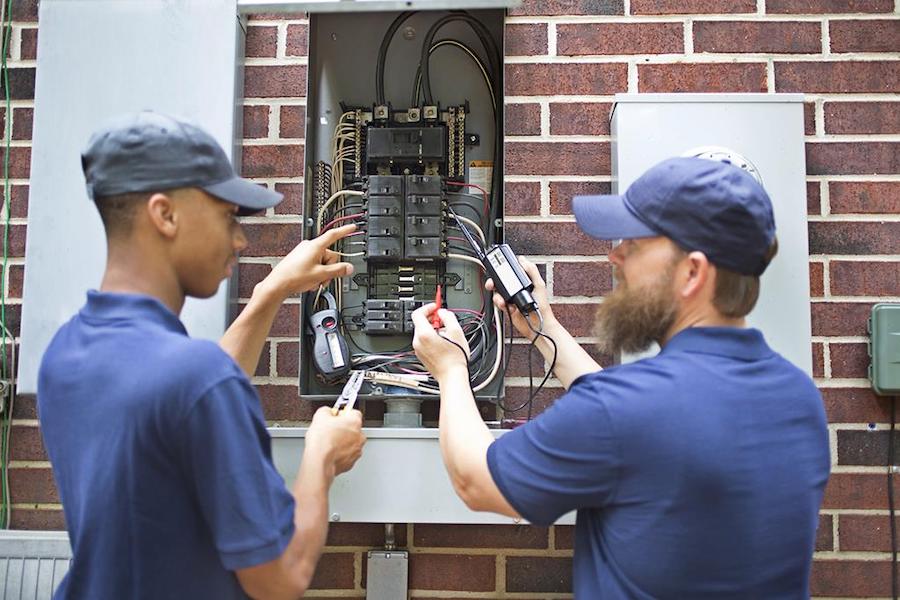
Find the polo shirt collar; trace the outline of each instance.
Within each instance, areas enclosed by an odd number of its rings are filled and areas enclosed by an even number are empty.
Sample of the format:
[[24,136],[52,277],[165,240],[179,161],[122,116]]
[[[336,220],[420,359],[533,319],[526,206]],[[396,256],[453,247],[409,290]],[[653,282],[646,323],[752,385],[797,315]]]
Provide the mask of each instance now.
[[742,360],[759,360],[767,358],[773,354],[760,331],[754,328],[720,327],[689,327],[677,333],[662,349],[661,354],[666,354],[674,352],[689,352],[731,357]]
[[87,293],[87,301],[80,312],[82,317],[93,320],[137,320],[153,322],[170,331],[187,334],[185,327],[178,317],[159,300],[148,295],[105,292],[90,289]]

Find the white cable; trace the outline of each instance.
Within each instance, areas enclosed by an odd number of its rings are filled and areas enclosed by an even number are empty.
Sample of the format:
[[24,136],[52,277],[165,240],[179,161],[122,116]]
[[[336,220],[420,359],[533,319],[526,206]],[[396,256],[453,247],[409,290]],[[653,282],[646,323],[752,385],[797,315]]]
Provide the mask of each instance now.
[[317,226],[316,230],[317,234],[320,232],[322,225],[323,218],[327,210],[330,206],[337,198],[345,195],[350,196],[364,196],[364,192],[352,190],[339,190],[333,194],[322,206],[317,217]]
[[469,262],[478,265],[484,271],[484,266],[480,260],[474,257],[454,253],[450,253],[446,256],[450,259],[454,259]]
[[456,216],[459,220],[475,230],[484,245],[486,245],[486,239],[484,234],[479,225],[470,219],[460,216]]

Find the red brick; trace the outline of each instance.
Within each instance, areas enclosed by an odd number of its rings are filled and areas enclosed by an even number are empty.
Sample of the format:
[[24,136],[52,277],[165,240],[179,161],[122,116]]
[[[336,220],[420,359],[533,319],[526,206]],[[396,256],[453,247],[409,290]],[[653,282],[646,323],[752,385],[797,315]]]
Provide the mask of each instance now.
[[267,276],[271,271],[271,266],[267,264],[246,263],[240,262],[238,269],[238,292],[239,298],[249,299],[253,292],[254,286]]
[[573,263],[561,262],[555,262],[553,269],[553,296],[602,296],[612,290],[612,263],[595,261],[597,262],[577,262]]
[[900,222],[810,222],[809,227],[809,248],[810,254],[840,254],[845,255],[884,254],[900,254]]
[[572,197],[579,195],[607,195],[611,193],[611,184],[608,182],[555,182],[550,182],[550,213],[556,215],[556,214],[563,215],[572,214]]
[[548,51],[548,30],[546,24],[519,23],[507,23],[505,27],[506,38],[505,43],[505,56],[523,56],[546,55]]
[[276,347],[276,374],[280,377],[299,377],[299,343],[295,341],[286,342],[278,343]]
[[[368,523],[330,523],[326,545],[328,547],[352,546],[357,547],[382,547],[385,542],[385,528],[384,524]],[[394,525],[395,541],[398,547],[407,547],[407,526],[403,524]]]
[[814,343],[812,345],[812,361],[813,377],[824,377],[824,343]]
[[528,16],[559,15],[563,16],[580,15],[624,15],[624,0],[524,0],[518,8],[510,9],[509,14],[517,16],[524,15]]
[[540,212],[540,184],[536,182],[506,182],[504,185],[504,211],[506,215],[538,215]]
[[7,298],[22,298],[24,278],[24,265],[9,265],[9,273],[7,293]]
[[255,376],[266,377],[270,376],[271,359],[270,342],[265,342],[261,351],[254,374]]
[[613,55],[636,54],[679,54],[684,52],[684,29],[681,23],[592,23],[588,24],[561,24],[557,26],[557,55]]
[[837,62],[817,61],[807,62],[775,62],[775,87],[778,92],[825,93],[900,93],[900,61],[843,61]]
[[301,183],[275,183],[275,191],[283,194],[284,198],[282,202],[275,207],[275,214],[293,214],[297,215],[302,214],[303,208],[303,203],[304,185]]
[[608,143],[559,142],[506,142],[505,147],[506,175],[608,175],[610,171],[610,147]]
[[242,151],[242,169],[244,177],[274,177],[281,176],[294,177],[303,175],[304,146],[300,143],[274,146],[243,146]]
[[303,20],[308,18],[308,13],[302,12],[298,12],[286,13],[278,12],[276,13],[254,13],[250,15],[250,20],[269,21],[277,20],[278,21]]
[[554,530],[555,540],[554,547],[558,549],[574,549],[574,541],[575,527],[570,525],[555,525]]
[[304,24],[290,24],[287,29],[286,52],[286,56],[306,56],[308,53],[308,25]]
[[589,337],[593,336],[593,330],[595,319],[595,315],[600,303],[591,303],[585,302],[574,304],[553,304],[552,309],[554,314],[561,324],[575,337]]
[[610,135],[609,119],[612,103],[579,103],[550,103],[550,135]]
[[506,135],[517,136],[540,135],[541,131],[541,106],[536,103],[510,103],[505,105],[505,118],[504,122]]
[[840,142],[836,143],[806,143],[807,172],[811,175],[854,174],[893,174],[900,173],[900,142]]
[[20,395],[17,395],[13,409],[13,415],[14,419],[37,419],[36,400],[33,395],[24,396]]
[[277,51],[277,40],[278,30],[277,26],[254,26],[250,25],[247,29],[245,45],[245,56],[254,58],[261,57],[272,58],[276,57]]
[[294,303],[289,304],[284,304],[279,308],[271,329],[270,335],[274,337],[297,337],[299,334],[300,308],[300,304]]
[[869,359],[866,344],[860,343],[837,343],[831,342],[830,347],[832,377],[837,378],[866,378]]
[[643,93],[660,92],[675,92],[679,93],[692,92],[702,93],[721,92],[765,92],[767,88],[767,81],[766,65],[762,63],[693,63],[638,65],[638,81],[639,91]]
[[[826,487],[822,508],[827,509],[887,509],[886,475],[880,473],[832,473]],[[894,477],[895,494],[900,493],[900,477]]]
[[11,3],[11,16],[13,21],[37,22],[38,18],[38,0],[17,0]]
[[29,186],[25,184],[23,185],[13,185],[10,189],[10,213],[13,218],[27,218],[28,211],[29,191]]
[[13,112],[12,140],[29,140],[32,138],[33,120],[33,108],[16,108]]
[[63,511],[59,510],[45,509],[35,509],[13,508],[11,512],[11,528],[18,530],[31,530],[54,531],[66,530],[66,526]]
[[819,54],[822,48],[821,41],[822,27],[820,23],[806,22],[732,22],[717,21],[713,22],[695,22],[693,27],[695,52],[703,53]]
[[49,460],[46,453],[39,428],[31,426],[13,426],[10,435],[10,460],[17,461],[45,461]]
[[572,592],[572,558],[516,556],[508,556],[507,561],[506,585],[509,592]]
[[301,225],[297,223],[270,223],[266,224],[243,224],[243,230],[249,241],[248,247],[242,252],[243,256],[253,257],[284,256],[298,244],[301,238]]
[[[888,464],[889,431],[871,430],[837,430],[837,461],[839,465],[860,466],[882,466]],[[895,456],[900,457],[900,440],[895,440],[894,445]]]
[[807,135],[815,135],[816,131],[815,114],[815,102],[804,102],[804,133]]
[[[30,175],[31,151],[31,147],[11,147],[9,153],[9,174],[10,178],[19,179],[28,179]],[[6,149],[2,148],[0,152],[0,160],[3,160],[6,154]]]
[[416,524],[414,531],[414,542],[417,548],[430,547],[473,548],[501,548],[546,549],[549,544],[549,528],[526,525],[457,525],[452,527],[432,524]]
[[[872,515],[846,514],[840,516],[838,520],[838,532],[841,551],[887,552],[891,551],[890,526],[889,515]],[[900,521],[895,516],[895,525],[900,531]]]
[[830,33],[831,49],[833,53],[852,52],[897,52],[900,47],[900,20],[894,19],[890,20],[842,20],[830,21]]
[[826,133],[835,134],[893,134],[900,133],[900,102],[827,102],[824,107],[825,129]]
[[286,105],[281,107],[280,112],[280,138],[305,138],[306,111],[306,107],[302,105]]
[[716,14],[755,13],[757,9],[755,0],[631,0],[631,14],[636,15],[687,14]]
[[876,396],[870,388],[825,388],[821,390],[827,416],[830,423],[849,423],[888,422],[890,418],[890,399]]
[[575,223],[569,222],[543,222],[541,223],[508,223],[506,227],[506,234],[510,245],[518,250],[522,255],[578,255],[597,256],[606,255],[611,245],[607,242],[593,239],[582,233]]
[[[509,362],[506,373],[506,377],[528,377],[529,355],[529,349],[533,347],[529,344],[513,344],[512,348],[509,352]],[[535,349],[531,351],[531,361],[532,376],[539,379],[544,375],[544,360],[539,350]]]
[[495,557],[486,555],[434,554],[416,554],[411,557],[409,564],[409,588],[423,590],[460,591],[493,591],[495,587]]
[[900,296],[900,263],[892,262],[869,262],[831,261],[831,287],[833,295],[842,296]]
[[257,105],[253,106],[243,106],[243,139],[253,139],[264,138],[268,136],[270,107],[263,105]]
[[35,60],[37,56],[38,32],[38,28],[23,28],[21,31],[21,38],[20,55],[22,60]]
[[350,553],[323,553],[317,565],[309,589],[351,589],[355,587],[355,577],[354,554]]
[[833,181],[829,183],[830,206],[832,214],[861,213],[868,214],[879,213],[900,214],[900,182],[867,182]]
[[516,63],[506,65],[506,95],[607,95],[627,91],[627,66],[623,63],[589,63],[567,64]]
[[872,303],[852,303],[812,302],[811,310],[812,336],[866,336],[866,323],[871,310]]
[[310,421],[315,408],[310,402],[298,396],[298,389],[296,383],[288,385],[258,385],[257,389],[259,393],[264,414],[267,421],[289,421],[293,422]]
[[820,297],[824,296],[824,265],[820,262],[812,262],[809,264],[810,284],[810,295],[813,297]]
[[764,12],[772,14],[817,14],[840,13],[881,13],[894,11],[893,0],[766,0]]
[[833,520],[832,515],[828,515],[820,514],[816,534],[815,551],[830,551],[834,549]]
[[809,215],[817,215],[821,214],[821,187],[819,182],[807,182],[807,211]]
[[9,239],[8,244],[9,256],[14,257],[24,257],[25,255],[27,230],[26,225],[9,225]]
[[60,503],[59,496],[53,478],[51,468],[9,468],[9,487],[11,494],[11,500],[12,504]]
[[244,67],[244,98],[291,97],[305,97],[307,82],[307,65],[289,65],[269,66],[249,65]]
[[[35,75],[36,71],[34,67],[22,68],[17,68],[13,67],[8,69],[9,77],[10,99],[17,100],[34,99]],[[0,86],[0,99],[6,99],[6,94],[5,86]]]
[[831,560],[815,560],[813,563],[810,584],[810,592],[812,596],[873,597],[890,595],[890,563],[885,561]]

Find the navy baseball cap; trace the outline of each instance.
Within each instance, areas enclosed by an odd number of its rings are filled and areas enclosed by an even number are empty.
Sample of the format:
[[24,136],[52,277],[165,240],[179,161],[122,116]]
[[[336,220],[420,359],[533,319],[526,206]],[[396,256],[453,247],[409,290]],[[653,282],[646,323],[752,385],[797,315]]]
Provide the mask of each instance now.
[[276,205],[283,199],[283,195],[239,177],[235,172],[223,149],[211,135],[193,123],[151,111],[144,111],[120,116],[108,122],[92,135],[81,157],[89,197],[93,200],[109,196],[138,192],[150,192],[189,187],[200,188],[215,197],[240,206],[239,215],[251,214]]
[[713,264],[743,274],[760,276],[768,265],[766,257],[775,237],[775,226],[772,206],[769,196],[753,176],[739,168],[721,161],[691,157],[668,159],[652,167],[630,185],[624,195],[580,196],[573,198],[573,211],[580,229],[594,238],[609,240],[665,236],[686,251],[702,251]]

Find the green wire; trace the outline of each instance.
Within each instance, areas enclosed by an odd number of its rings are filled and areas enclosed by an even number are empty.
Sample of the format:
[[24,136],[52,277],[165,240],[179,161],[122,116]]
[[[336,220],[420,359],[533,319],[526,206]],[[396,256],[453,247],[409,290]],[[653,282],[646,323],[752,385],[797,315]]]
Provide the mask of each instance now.
[[[7,0],[6,18],[3,24],[2,63],[1,67],[5,94],[5,150],[3,171],[4,183],[4,200],[5,218],[3,238],[3,267],[0,279],[0,323],[2,323],[2,356],[0,356],[0,370],[3,380],[10,381],[6,356],[7,333],[6,322],[6,279],[8,268],[8,251],[10,220],[10,188],[9,167],[11,143],[11,128],[12,118],[7,53],[12,31],[12,18],[11,14],[12,0]],[[4,407],[7,413],[2,416],[2,427],[0,427],[0,528],[7,529],[6,509],[8,493],[6,486],[6,472],[8,468],[6,461],[7,452],[6,443],[11,416],[8,412],[8,407]]]

